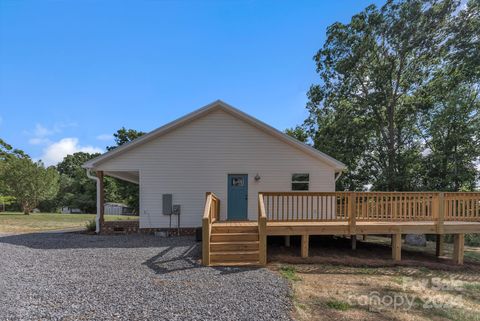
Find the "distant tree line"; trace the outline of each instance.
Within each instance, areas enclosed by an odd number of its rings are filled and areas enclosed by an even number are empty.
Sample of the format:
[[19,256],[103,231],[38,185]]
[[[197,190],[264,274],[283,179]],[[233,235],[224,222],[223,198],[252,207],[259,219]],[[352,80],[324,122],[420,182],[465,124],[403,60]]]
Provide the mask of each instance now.
[[303,124],[285,131],[290,135],[323,151],[346,164],[348,168],[337,183],[337,190],[358,190],[413,191],[417,190],[470,191],[479,187],[480,145],[480,0],[471,0],[460,7],[460,2],[452,0],[406,0],[402,1],[389,1],[380,8],[372,5],[353,17],[349,23],[335,23],[327,28],[327,40],[314,57],[320,82],[311,86],[306,107],[310,114]]
[[[34,161],[22,151],[14,148],[0,138],[0,200],[14,210],[20,210],[27,214],[36,208],[43,212],[58,212],[65,207],[78,209],[86,213],[96,213],[96,183],[87,177],[85,169],[80,166],[87,161],[100,155],[78,152],[67,156],[57,165],[46,168],[41,161]],[[105,201],[110,202],[118,202],[127,204],[138,212],[139,202],[138,185],[110,177],[105,177]],[[107,146],[107,150],[111,150],[144,134],[144,132],[122,128],[114,134],[116,146]]]

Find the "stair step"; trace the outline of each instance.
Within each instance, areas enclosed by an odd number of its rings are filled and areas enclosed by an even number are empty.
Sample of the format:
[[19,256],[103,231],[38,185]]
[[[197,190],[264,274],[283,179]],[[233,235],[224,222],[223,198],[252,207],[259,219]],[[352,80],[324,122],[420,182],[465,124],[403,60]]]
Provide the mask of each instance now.
[[258,261],[259,259],[259,251],[232,251],[230,252],[212,252],[210,253],[210,257],[212,262],[245,262]]
[[223,262],[219,261],[215,262],[211,262],[210,266],[223,266],[227,267],[238,266],[250,266],[254,267],[257,266],[261,266],[258,260],[257,261],[239,262]]
[[259,237],[258,233],[213,233],[212,232],[210,241],[213,242],[233,242],[252,241],[258,241]]
[[215,225],[215,223],[212,227],[212,233],[258,233],[258,226],[255,225],[251,226],[233,226],[225,225],[227,226],[219,225]]
[[211,248],[210,246],[212,252],[233,251],[246,251],[253,250],[258,251],[259,249],[259,242],[257,241],[252,241],[250,242],[214,242],[210,243]]

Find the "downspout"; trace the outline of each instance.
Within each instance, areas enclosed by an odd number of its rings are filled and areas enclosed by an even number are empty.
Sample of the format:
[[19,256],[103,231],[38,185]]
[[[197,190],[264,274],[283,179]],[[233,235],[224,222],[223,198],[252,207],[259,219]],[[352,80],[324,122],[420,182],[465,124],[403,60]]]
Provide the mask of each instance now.
[[96,181],[96,204],[97,210],[96,217],[95,222],[96,220],[96,233],[99,234],[100,232],[100,188],[101,188],[100,184],[100,180],[97,176],[93,176],[90,171],[90,169],[86,169],[86,171],[87,177]]
[[335,178],[335,182],[337,182],[337,181],[341,176],[343,172],[341,171],[340,171],[336,173]]

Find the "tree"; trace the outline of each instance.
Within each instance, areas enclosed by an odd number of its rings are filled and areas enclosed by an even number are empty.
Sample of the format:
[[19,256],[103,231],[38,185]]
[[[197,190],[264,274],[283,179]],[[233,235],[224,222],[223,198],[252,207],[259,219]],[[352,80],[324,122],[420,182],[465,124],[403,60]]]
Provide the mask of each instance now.
[[444,94],[444,99],[438,101],[434,109],[425,116],[425,129],[426,135],[425,144],[428,148],[423,163],[425,173],[423,187],[428,190],[458,191],[463,190],[470,191],[475,189],[478,178],[478,172],[475,167],[475,162],[480,154],[480,105],[479,94],[474,88],[462,86],[451,90]]
[[296,139],[301,142],[306,143],[307,143],[309,138],[308,135],[308,134],[305,129],[301,126],[297,126],[294,128],[286,129],[285,132],[288,135]]
[[[54,201],[47,204],[42,204],[46,207],[63,207],[78,208],[84,212],[91,213],[95,212],[96,208],[96,186],[95,182],[87,177],[85,169],[81,167],[85,162],[100,155],[101,154],[91,154],[83,152],[78,152],[71,155],[67,155],[56,167],[60,175],[60,186],[58,196]],[[119,192],[119,188],[115,179],[110,177],[105,177],[105,200],[111,202],[122,202],[123,200]]]
[[117,145],[115,146],[108,146],[107,149],[109,151],[115,149],[115,148],[131,141],[145,134],[145,132],[139,131],[132,129],[127,129],[124,127],[120,128],[122,129],[117,130],[117,132],[113,134],[114,138],[115,141]]
[[[117,179],[112,179],[115,181],[118,188],[118,192],[122,200],[138,212],[139,206],[139,189],[138,185],[133,183]],[[132,129],[127,129],[124,127],[120,128],[114,135],[117,146],[111,146],[107,147],[107,150],[112,150],[139,137],[144,135],[146,132],[139,131]]]
[[13,157],[6,162],[4,169],[1,174],[1,178],[7,187],[10,195],[14,197],[21,206],[24,214],[28,214],[38,205],[40,201],[51,199],[57,195],[59,176],[57,172],[53,167],[45,168],[41,162],[33,162],[29,157],[19,158]]
[[431,107],[423,89],[430,81],[441,64],[446,48],[445,40],[450,34],[450,20],[458,5],[457,1],[410,0],[397,2],[389,1],[379,9],[373,5],[353,17],[349,24],[335,23],[328,28],[326,42],[314,57],[321,80],[320,84],[312,86],[308,94],[309,100],[307,107],[310,115],[304,124],[316,147],[323,150],[347,164],[349,170],[343,178],[344,186],[350,189],[363,189],[365,185],[372,184],[374,189],[385,190],[413,190],[418,188],[419,182],[418,173],[421,157],[421,141],[417,121],[422,112]]

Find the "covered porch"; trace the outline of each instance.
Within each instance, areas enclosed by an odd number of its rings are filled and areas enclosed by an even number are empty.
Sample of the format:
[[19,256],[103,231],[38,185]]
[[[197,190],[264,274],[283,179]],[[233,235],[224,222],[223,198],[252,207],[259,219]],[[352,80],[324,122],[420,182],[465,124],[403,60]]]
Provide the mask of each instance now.
[[[95,175],[92,174],[88,168],[87,171],[87,176],[92,179],[96,181],[96,203],[97,212],[96,221],[96,233],[99,233],[108,226],[105,220],[105,176],[108,176],[139,185],[140,180],[139,171],[105,171],[99,170],[95,171]],[[116,223],[121,226],[122,230],[131,231],[138,230],[138,222],[139,221],[135,222],[126,222]],[[116,228],[111,225],[111,229],[112,231]]]

